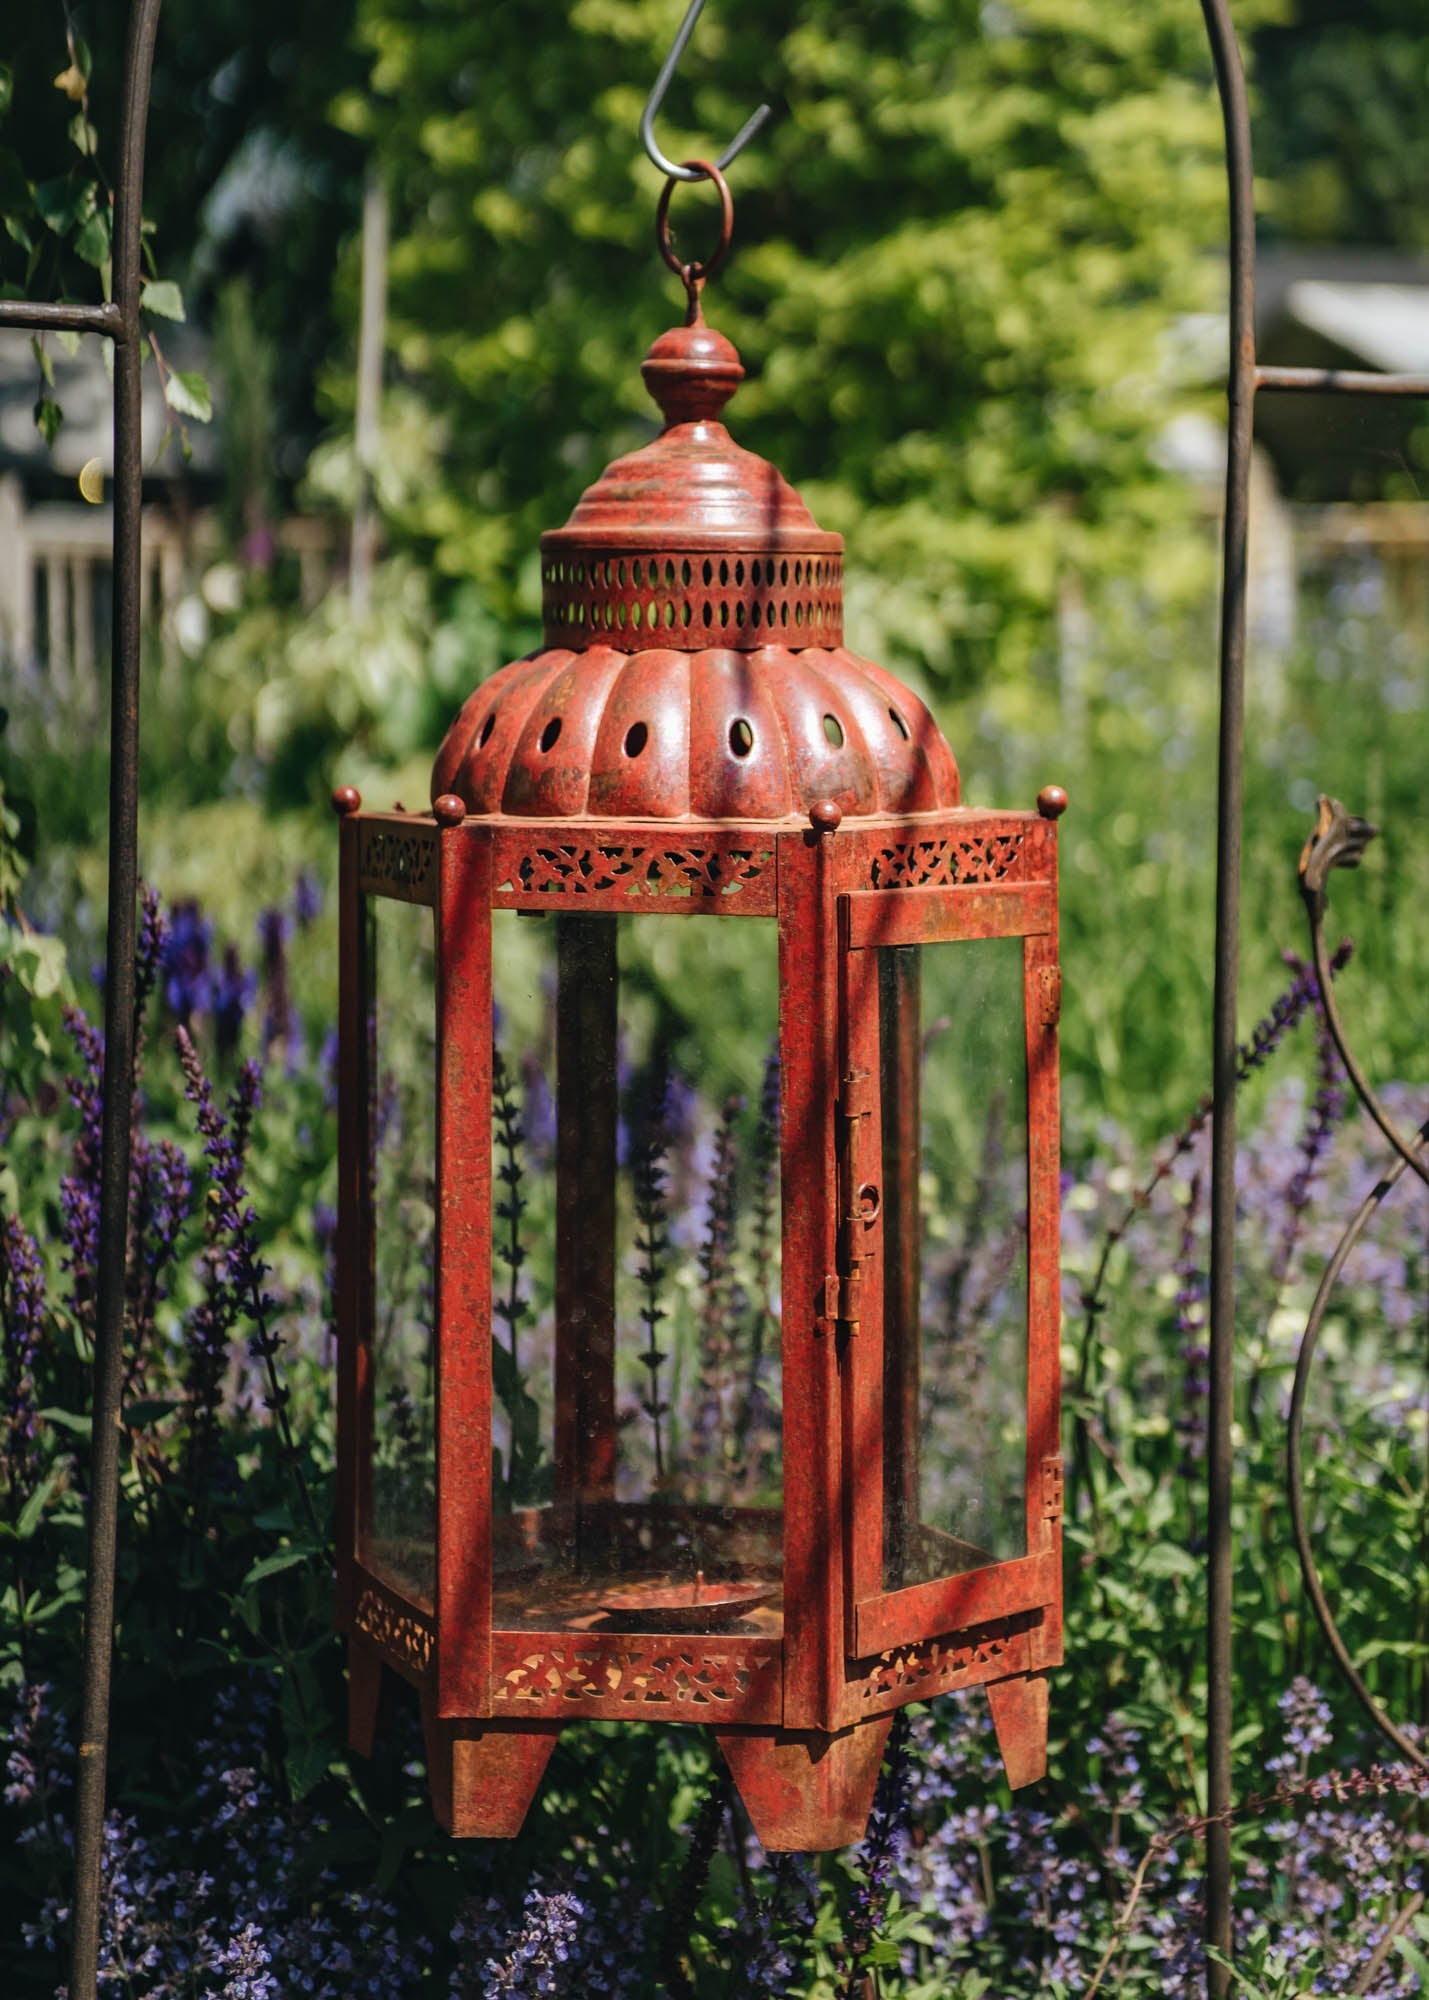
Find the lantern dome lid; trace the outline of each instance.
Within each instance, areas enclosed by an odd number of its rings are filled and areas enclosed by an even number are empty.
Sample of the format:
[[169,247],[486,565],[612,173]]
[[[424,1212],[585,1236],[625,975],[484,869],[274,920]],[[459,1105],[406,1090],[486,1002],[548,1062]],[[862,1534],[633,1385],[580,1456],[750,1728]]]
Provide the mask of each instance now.
[[813,806],[830,800],[846,815],[908,814],[953,809],[960,803],[957,764],[928,708],[892,675],[842,645],[842,537],[819,528],[803,501],[773,465],[737,445],[718,417],[745,373],[733,344],[705,324],[696,307],[690,322],[657,338],[641,372],[666,421],[654,442],[613,462],[580,499],[565,526],[542,536],[543,650],[498,671],[471,696],[449,731],[434,767],[431,796],[458,795],[471,813],[559,819],[806,819]]
[[565,526],[541,537],[544,636],[547,645],[579,649],[600,644],[631,651],[650,643],[692,652],[714,643],[737,650],[757,650],[772,639],[794,646],[838,646],[842,637],[842,537],[820,529],[804,502],[774,465],[737,445],[719,417],[745,373],[735,346],[697,315],[692,323],[672,329],[654,341],[641,371],[666,422],[655,441],[614,461],[581,497]]

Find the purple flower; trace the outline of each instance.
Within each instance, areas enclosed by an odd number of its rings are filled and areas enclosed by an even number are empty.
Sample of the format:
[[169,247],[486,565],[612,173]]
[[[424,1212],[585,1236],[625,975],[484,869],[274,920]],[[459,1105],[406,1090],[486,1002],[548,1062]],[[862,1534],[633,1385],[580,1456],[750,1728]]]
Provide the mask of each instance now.
[[220,1057],[231,1060],[236,1054],[241,1038],[243,1024],[256,993],[255,975],[244,966],[236,946],[230,943],[225,947],[220,965],[209,982],[208,994],[214,1031],[215,1046]]
[[188,1026],[195,1015],[210,1011],[213,993],[213,975],[210,959],[213,926],[204,916],[196,899],[185,899],[173,905],[170,930],[162,960],[166,1004],[182,1025]]
[[0,1364],[3,1368],[3,1412],[6,1444],[4,1462],[12,1514],[18,1514],[35,1487],[38,1472],[35,1447],[38,1425],[34,1372],[47,1304],[43,1268],[38,1247],[16,1217],[6,1215],[0,1219]]
[[295,882],[292,903],[293,918],[300,929],[304,929],[311,925],[320,915],[324,906],[324,894],[321,880],[312,869],[305,867],[299,871]]

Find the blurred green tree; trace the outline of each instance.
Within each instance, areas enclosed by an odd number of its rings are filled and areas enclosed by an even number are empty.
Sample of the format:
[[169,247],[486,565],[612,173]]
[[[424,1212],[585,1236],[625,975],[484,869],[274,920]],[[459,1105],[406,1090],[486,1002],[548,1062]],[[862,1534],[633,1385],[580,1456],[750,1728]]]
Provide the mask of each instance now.
[[[1217,302],[1225,203],[1219,120],[1198,10],[1176,0],[1101,9],[1084,0],[722,0],[703,17],[669,101],[662,143],[675,158],[718,151],[763,94],[782,112],[734,166],[736,255],[710,288],[709,317],[739,343],[750,376],[733,410],[738,436],[782,465],[827,524],[851,538],[851,623],[861,645],[945,688],[1049,655],[1060,605],[1144,607],[1204,588],[1209,568],[1184,486],[1159,474],[1151,450],[1178,393],[1164,338],[1177,313]],[[397,366],[446,426],[440,475],[413,484],[398,525],[433,546],[443,571],[476,578],[502,616],[534,608],[536,532],[554,523],[613,451],[640,441],[654,424],[636,364],[682,301],[657,261],[650,233],[659,181],[635,138],[643,96],[680,19],[680,0],[502,0],[358,0],[358,38],[371,63],[366,85],[339,96],[334,115],[384,166],[394,197],[390,335]],[[678,190],[672,209],[677,238],[697,252],[714,222],[710,191]]]
[[1271,223],[1278,233],[1302,241],[1392,245],[1429,252],[1429,21],[1419,0],[1369,0],[1352,8],[1343,0],[1298,0],[1291,18],[1264,26],[1255,37],[1255,60],[1262,96],[1255,129],[1263,169],[1275,183]]

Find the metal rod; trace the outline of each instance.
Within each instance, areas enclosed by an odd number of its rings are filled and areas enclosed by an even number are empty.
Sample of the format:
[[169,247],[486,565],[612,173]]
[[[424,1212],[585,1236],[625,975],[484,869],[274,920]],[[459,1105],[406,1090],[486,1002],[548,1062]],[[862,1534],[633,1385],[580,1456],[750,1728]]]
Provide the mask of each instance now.
[[[654,132],[654,124],[677,66],[705,4],[705,0],[691,0],[672,45],[659,71],[641,116],[639,133],[642,144],[652,163],[669,179],[692,183],[703,177],[699,172],[670,160],[659,145]],[[771,105],[762,103],[717,158],[714,164],[722,169],[733,161],[771,116]]]
[[118,303],[84,304],[61,302],[35,302],[23,300],[0,300],[0,328],[15,327],[44,331],[94,332],[117,338],[123,330],[123,315]]
[[[1225,125],[1230,221],[1230,320],[1227,457],[1220,640],[1220,698],[1213,1072],[1210,1346],[1207,1469],[1207,1812],[1206,1938],[1208,1947],[1228,1956],[1231,1948],[1232,1884],[1230,1842],[1232,1694],[1232,1409],[1234,1385],[1237,1023],[1244,742],[1244,671],[1249,482],[1256,376],[1254,333],[1255,226],[1251,134],[1242,62],[1227,0],[1202,0]],[[1207,1993],[1216,2000],[1228,1992],[1229,1969],[1208,1961]]]
[[134,0],[129,22],[115,202],[113,269],[115,300],[113,609],[108,911],[97,1317],[94,1362],[89,1550],[85,1605],[83,1702],[76,1787],[74,1918],[69,1992],[72,2000],[94,2000],[97,1994],[102,1855],[112,1658],[135,1013],[135,978],[142,469],[142,390],[140,337],[141,227],[145,139],[153,59],[161,0]]
[[1255,384],[1258,390],[1320,393],[1335,392],[1396,397],[1429,397],[1429,375],[1399,375],[1350,370],[1258,366],[1255,370]]

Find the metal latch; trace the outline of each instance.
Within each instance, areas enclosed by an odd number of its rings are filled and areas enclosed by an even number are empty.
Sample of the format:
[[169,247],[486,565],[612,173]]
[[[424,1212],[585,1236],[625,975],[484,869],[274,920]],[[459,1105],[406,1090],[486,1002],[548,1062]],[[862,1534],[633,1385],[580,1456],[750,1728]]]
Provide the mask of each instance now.
[[1041,1508],[1042,1518],[1049,1520],[1059,1520],[1063,1511],[1063,1496],[1064,1474],[1063,1460],[1060,1454],[1045,1456],[1042,1462],[1042,1483]]

